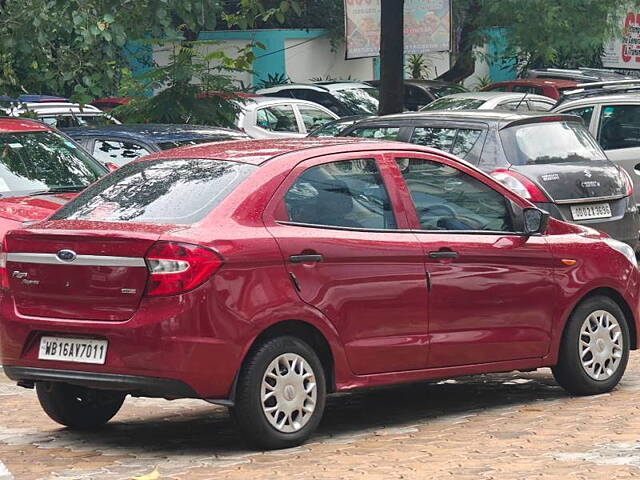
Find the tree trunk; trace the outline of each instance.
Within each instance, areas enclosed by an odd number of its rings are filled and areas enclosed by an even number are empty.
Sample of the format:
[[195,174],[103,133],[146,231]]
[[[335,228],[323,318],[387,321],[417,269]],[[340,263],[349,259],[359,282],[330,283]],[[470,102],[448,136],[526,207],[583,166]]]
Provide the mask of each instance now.
[[455,64],[447,71],[436,79],[452,83],[458,83],[472,75],[475,71],[475,59],[473,53],[474,43],[473,38],[474,34],[477,30],[477,25],[473,22],[481,8],[480,3],[477,1],[471,1],[466,12],[461,17],[462,26],[458,43]]
[[379,115],[399,113],[404,112],[404,0],[381,0],[381,28],[380,51],[380,98]]

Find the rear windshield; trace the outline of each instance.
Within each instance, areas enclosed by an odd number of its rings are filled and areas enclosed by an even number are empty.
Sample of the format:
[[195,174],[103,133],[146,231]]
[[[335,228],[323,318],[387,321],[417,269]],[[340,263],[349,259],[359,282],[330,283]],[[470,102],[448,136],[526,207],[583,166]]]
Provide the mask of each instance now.
[[471,98],[449,97],[442,97],[421,108],[420,111],[441,110],[458,110],[477,109],[485,103],[485,100]]
[[129,163],[90,187],[50,218],[54,220],[67,219],[90,220],[113,222],[130,222],[177,224],[190,224],[201,220],[252,172],[259,167],[233,162],[192,159],[176,160],[157,160]]
[[346,105],[355,115],[366,115],[377,114],[379,104],[378,97],[379,94],[376,88],[370,87],[372,88],[350,88],[339,90],[335,90],[331,93]]
[[169,141],[157,143],[157,146],[162,150],[166,150],[185,146],[189,146],[206,143],[234,140],[247,139],[247,137],[241,134],[236,135],[206,137],[186,139]]
[[581,161],[588,160],[606,160],[605,155],[595,140],[581,122],[547,122],[522,125],[505,129],[500,132],[501,139],[507,159],[513,164],[519,165],[534,164],[544,164]]

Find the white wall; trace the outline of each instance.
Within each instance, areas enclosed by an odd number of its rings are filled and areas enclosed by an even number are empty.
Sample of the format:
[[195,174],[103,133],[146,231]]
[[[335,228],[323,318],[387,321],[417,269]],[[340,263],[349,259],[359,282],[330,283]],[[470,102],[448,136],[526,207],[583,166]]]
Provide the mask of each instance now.
[[285,39],[285,69],[292,82],[308,82],[312,78],[329,76],[336,79],[349,79],[364,81],[374,79],[374,62],[372,58],[345,60],[345,51],[343,43],[338,47],[336,51],[332,51],[330,39],[324,36],[307,41],[300,39]]

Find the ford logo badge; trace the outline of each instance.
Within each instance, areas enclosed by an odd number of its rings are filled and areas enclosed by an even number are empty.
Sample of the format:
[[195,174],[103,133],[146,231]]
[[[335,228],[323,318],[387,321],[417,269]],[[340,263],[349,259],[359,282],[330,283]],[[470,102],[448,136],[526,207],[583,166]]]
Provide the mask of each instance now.
[[71,262],[75,260],[77,256],[76,252],[66,249],[64,249],[57,252],[56,255],[59,260],[65,262]]

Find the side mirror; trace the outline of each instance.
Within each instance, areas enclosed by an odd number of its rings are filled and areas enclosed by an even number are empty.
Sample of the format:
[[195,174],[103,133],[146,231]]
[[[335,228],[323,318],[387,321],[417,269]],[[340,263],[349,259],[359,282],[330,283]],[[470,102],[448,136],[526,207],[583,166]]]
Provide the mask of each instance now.
[[523,211],[523,230],[526,235],[531,235],[545,232],[548,224],[549,213],[536,208],[525,208]]
[[111,162],[107,162],[103,165],[109,170],[107,171],[112,172],[119,169],[119,167],[115,164]]

